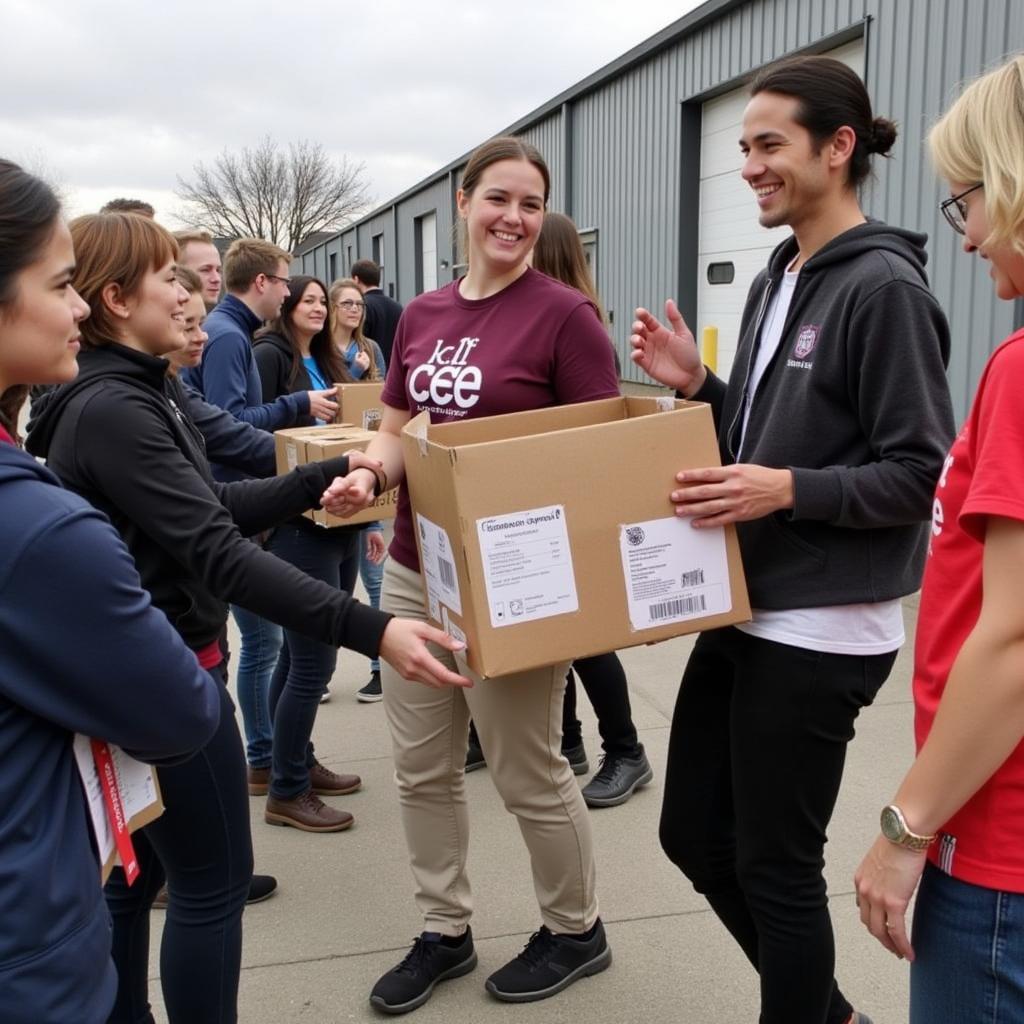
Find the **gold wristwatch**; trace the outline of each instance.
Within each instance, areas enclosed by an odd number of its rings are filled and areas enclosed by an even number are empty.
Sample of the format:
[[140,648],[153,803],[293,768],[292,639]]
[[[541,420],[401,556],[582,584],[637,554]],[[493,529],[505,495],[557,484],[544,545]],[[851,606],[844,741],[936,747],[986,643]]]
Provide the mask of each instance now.
[[881,812],[880,824],[882,835],[889,841],[896,845],[915,851],[921,851],[926,849],[937,839],[936,835],[925,836],[914,833],[908,827],[904,816],[900,808],[894,805],[887,805]]

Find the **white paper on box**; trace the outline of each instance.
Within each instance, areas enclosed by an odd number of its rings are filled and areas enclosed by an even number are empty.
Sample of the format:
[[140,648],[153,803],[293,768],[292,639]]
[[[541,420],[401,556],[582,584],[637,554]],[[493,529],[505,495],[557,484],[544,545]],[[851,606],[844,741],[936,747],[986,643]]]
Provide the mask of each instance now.
[[579,607],[564,506],[557,505],[476,520],[492,627],[497,628],[578,611]]
[[298,466],[297,445],[293,442],[287,442],[285,446],[287,467],[290,472]]
[[440,609],[442,627],[445,633],[449,634],[452,638],[460,642],[464,645],[464,649],[468,649],[468,643],[466,635],[463,631],[456,623],[452,621],[449,615],[448,609],[442,605]]
[[725,612],[731,610],[731,594],[724,528],[694,530],[689,520],[674,516],[620,526],[620,545],[630,622],[635,631]]
[[438,621],[436,610],[439,601],[445,603],[458,614],[462,614],[461,599],[453,549],[445,530],[417,512],[416,517],[420,539],[423,571],[431,616]]

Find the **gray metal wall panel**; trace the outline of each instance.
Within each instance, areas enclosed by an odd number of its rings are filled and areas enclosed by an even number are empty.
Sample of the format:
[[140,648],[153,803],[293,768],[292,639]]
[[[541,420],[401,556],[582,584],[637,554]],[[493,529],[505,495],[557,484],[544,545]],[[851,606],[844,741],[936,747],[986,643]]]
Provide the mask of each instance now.
[[445,259],[451,265],[452,206],[447,177],[427,185],[424,190],[409,197],[398,205],[399,237],[398,241],[399,277],[400,288],[394,297],[403,305],[415,297],[416,261],[415,219],[425,214],[436,211],[437,249],[437,280],[439,286],[451,281],[451,270],[441,270],[440,261]]
[[549,205],[552,210],[564,211],[566,191],[564,185],[566,170],[563,137],[562,117],[560,113],[543,120],[520,133],[520,137],[536,146],[544,157],[551,175],[551,193]]

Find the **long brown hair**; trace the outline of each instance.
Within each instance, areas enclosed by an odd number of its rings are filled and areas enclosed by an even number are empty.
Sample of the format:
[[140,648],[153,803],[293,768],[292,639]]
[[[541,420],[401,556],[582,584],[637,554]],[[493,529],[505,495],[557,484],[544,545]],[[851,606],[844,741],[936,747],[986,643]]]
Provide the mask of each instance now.
[[[288,378],[289,389],[296,385],[302,365],[302,355],[292,324],[292,315],[309,284],[316,284],[328,298],[328,289],[320,279],[309,275],[298,275],[291,278],[288,296],[281,307],[280,314],[257,332],[253,339],[257,341],[269,334],[276,334],[286,339],[291,347],[292,362]],[[310,341],[310,353],[329,387],[336,382],[347,383],[353,380],[341,355],[337,353],[331,339],[330,318],[329,313],[323,328]]]
[[[368,369],[361,380],[366,381],[376,381],[382,379],[378,368],[373,345],[364,335],[363,328],[365,321],[365,302],[359,323],[353,332],[352,338],[355,342],[358,350],[366,353],[370,360]],[[335,311],[336,304],[339,300],[342,292],[347,289],[355,290],[357,294],[363,295],[355,280],[351,278],[341,278],[331,284],[329,294],[329,322],[332,339],[336,336],[338,326]],[[354,379],[346,369],[346,376],[348,380]],[[339,357],[343,358],[342,353],[338,352]]]
[[594,303],[601,323],[607,325],[607,318],[597,293],[579,236],[574,222],[564,214],[553,212],[546,215],[533,252],[533,268],[579,291]]

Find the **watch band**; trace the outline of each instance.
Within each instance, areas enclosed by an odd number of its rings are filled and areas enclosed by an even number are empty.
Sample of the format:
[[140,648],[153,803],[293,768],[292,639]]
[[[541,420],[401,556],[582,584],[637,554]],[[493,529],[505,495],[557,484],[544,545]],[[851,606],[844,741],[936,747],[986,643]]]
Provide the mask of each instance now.
[[923,835],[915,833],[909,829],[901,809],[895,805],[889,805],[882,809],[881,818],[882,833],[887,840],[895,844],[914,851],[926,850],[936,839],[937,835]]

